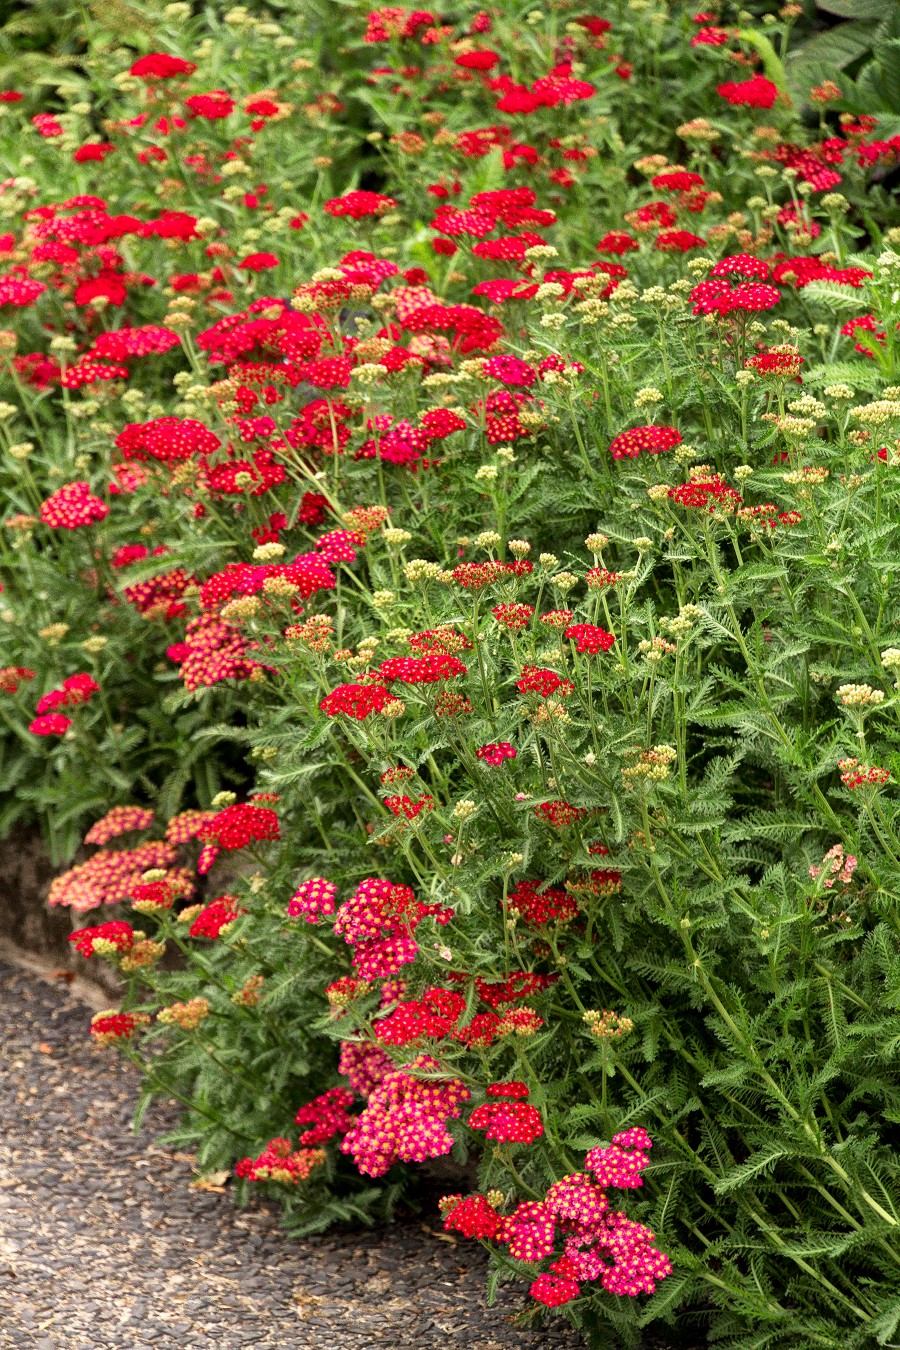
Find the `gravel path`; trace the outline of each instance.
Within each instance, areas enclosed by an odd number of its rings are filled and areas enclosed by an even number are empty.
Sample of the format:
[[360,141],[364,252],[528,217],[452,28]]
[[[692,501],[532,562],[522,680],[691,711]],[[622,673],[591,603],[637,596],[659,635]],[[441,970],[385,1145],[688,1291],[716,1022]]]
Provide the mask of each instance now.
[[511,1290],[490,1310],[484,1297],[485,1257],[477,1245],[438,1239],[420,1222],[410,1221],[377,1231],[335,1233],[300,1241],[289,1240],[279,1231],[275,1208],[262,1204],[236,1211],[229,1195],[192,1190],[190,1156],[155,1146],[153,1140],[172,1120],[160,1110],[136,1138],[129,1127],[138,1081],[130,1065],[95,1047],[86,1037],[90,1011],[65,988],[0,963],[0,1346],[7,1350],[236,1350],[240,1347],[290,1347],[300,1350],[582,1350],[582,1341],[566,1329],[525,1327],[513,1320],[523,1301]]

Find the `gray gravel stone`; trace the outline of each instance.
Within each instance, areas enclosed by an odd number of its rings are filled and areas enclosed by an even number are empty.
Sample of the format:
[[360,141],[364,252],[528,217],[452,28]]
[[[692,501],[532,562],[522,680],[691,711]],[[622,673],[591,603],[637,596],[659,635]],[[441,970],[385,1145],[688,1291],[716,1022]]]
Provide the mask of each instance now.
[[486,1258],[478,1245],[437,1240],[420,1221],[399,1222],[375,1232],[339,1232],[292,1242],[279,1228],[277,1210],[265,1202],[236,1212],[230,1196],[192,1191],[192,1166],[153,1142],[176,1118],[161,1108],[150,1114],[139,1137],[129,1128],[139,1080],[131,1066],[88,1041],[89,1010],[65,988],[0,963],[0,1347],[4,1350],[239,1350],[529,1350],[583,1350],[583,1342],[557,1318],[523,1322],[523,1286],[505,1289],[490,1310],[485,1301]]

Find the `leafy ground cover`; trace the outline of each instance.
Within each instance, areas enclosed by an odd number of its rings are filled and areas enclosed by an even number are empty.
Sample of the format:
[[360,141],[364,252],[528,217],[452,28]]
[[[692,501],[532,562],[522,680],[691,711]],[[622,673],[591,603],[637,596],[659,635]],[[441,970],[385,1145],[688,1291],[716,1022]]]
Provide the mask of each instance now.
[[[181,1131],[207,1168],[280,1195],[292,1232],[388,1213],[425,1163],[448,1155],[479,1170],[478,1190],[443,1200],[444,1226],[492,1249],[495,1279],[525,1278],[535,1316],[569,1316],[598,1346],[653,1333],[738,1347],[890,1345],[900,1325],[897,1177],[898,897],[897,805],[900,213],[891,192],[900,138],[858,105],[861,67],[803,87],[791,45],[804,11],[691,13],[641,0],[593,14],[563,0],[536,9],[508,2],[430,12],[299,3],[280,15],[164,9],[95,8],[81,53],[51,91],[3,94],[3,318],[2,739],[5,829],[39,818],[60,860],[87,846],[49,897],[86,918],[73,943],[129,977],[126,1001],[90,1029],[143,1067],[147,1091],[184,1104]],[[871,61],[887,69],[893,38],[879,28]]]

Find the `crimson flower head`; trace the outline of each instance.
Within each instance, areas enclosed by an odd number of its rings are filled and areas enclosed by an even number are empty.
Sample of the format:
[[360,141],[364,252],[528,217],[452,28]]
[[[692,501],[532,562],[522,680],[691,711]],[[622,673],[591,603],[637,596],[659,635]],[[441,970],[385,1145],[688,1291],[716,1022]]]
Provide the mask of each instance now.
[[577,1297],[580,1292],[580,1287],[577,1281],[567,1276],[557,1274],[543,1273],[534,1281],[530,1287],[531,1296],[537,1301],[550,1308],[562,1306]]
[[235,100],[223,90],[215,90],[211,92],[189,96],[185,101],[185,105],[194,117],[210,121],[221,120],[228,117],[235,107]]
[[108,515],[109,507],[90,491],[89,483],[82,481],[76,481],[62,485],[41,504],[40,515],[42,522],[51,528],[74,529],[101,521]]
[[597,252],[620,256],[630,251],[635,251],[639,249],[639,244],[631,235],[624,231],[611,231],[602,237],[595,247]]
[[720,513],[733,514],[742,504],[742,499],[739,493],[724,481],[720,475],[713,475],[709,480],[694,480],[670,489],[667,495],[678,505],[691,509],[708,510],[711,514]]
[[36,707],[37,714],[42,715],[55,711],[61,707],[75,706],[88,702],[94,692],[98,692],[100,687],[89,674],[84,673],[66,677],[61,688],[51,691],[41,697]]
[[29,730],[32,734],[43,736],[63,735],[72,725],[72,720],[63,714],[55,713],[37,716],[29,725]]
[[485,1130],[487,1139],[529,1145],[545,1133],[539,1111],[529,1104],[521,1101],[497,1101],[483,1104],[475,1109],[469,1119],[469,1125],[474,1129]]
[[760,312],[773,308],[780,301],[781,293],[776,286],[760,282],[741,283],[732,289],[728,281],[723,278],[712,278],[698,284],[690,293],[694,314],[720,313],[723,317],[737,311]]
[[248,256],[236,265],[239,269],[251,272],[260,272],[279,267],[280,261],[276,255],[270,252],[260,252]]
[[537,819],[543,820],[554,828],[563,828],[574,824],[587,815],[587,810],[576,806],[562,799],[555,799],[537,805],[534,809],[534,814]]
[[756,75],[744,82],[725,82],[717,87],[717,93],[732,105],[768,109],[773,106],[778,95],[778,88],[773,82],[761,75]]
[[486,1089],[486,1093],[491,1096],[515,1099],[525,1098],[530,1095],[530,1091],[526,1084],[518,1080],[511,1080],[506,1082],[490,1083]]
[[745,253],[741,253],[722,258],[710,269],[710,277],[718,277],[736,275],[748,280],[768,281],[770,274],[770,265],[764,260]]
[[182,58],[165,53],[150,53],[138,59],[129,70],[131,75],[147,82],[172,78],[180,76],[186,77],[194,73],[197,68],[195,64]]
[[287,911],[289,917],[302,917],[308,922],[316,922],[319,918],[332,915],[335,910],[335,901],[337,894],[337,885],[317,876],[302,883],[288,902]]
[[465,1197],[457,1196],[444,1196],[439,1204],[445,1215],[443,1226],[447,1232],[457,1231],[470,1238],[485,1239],[497,1237],[501,1224],[501,1218],[485,1196],[478,1194]]
[[98,162],[102,163],[104,159],[116,149],[114,144],[107,142],[92,142],[79,147],[73,152],[73,161],[77,163]]
[[682,436],[676,428],[656,425],[647,425],[628,429],[617,434],[611,443],[609,449],[614,459],[620,459],[624,457],[636,458],[643,452],[650,454],[658,454],[673,448],[682,442]]
[[651,184],[654,188],[662,190],[686,192],[695,187],[704,186],[704,178],[699,174],[682,169],[678,170],[666,171],[655,176],[651,180]]
[[371,216],[381,216],[396,208],[398,203],[395,199],[378,193],[362,190],[354,190],[341,197],[327,201],[322,209],[334,218],[347,217],[358,220]]
[[500,625],[512,631],[519,630],[528,626],[534,614],[533,606],[512,602],[498,604],[493,608],[492,612],[495,619]]
[[229,926],[246,911],[238,906],[236,897],[232,895],[224,895],[214,899],[197,914],[189,929],[189,936],[206,938],[214,940]]
[[372,713],[381,712],[392,699],[391,691],[383,684],[373,684],[346,683],[338,686],[320,702],[320,709],[332,718],[342,714],[361,722]]
[[576,651],[580,653],[596,654],[602,651],[609,651],[615,641],[615,636],[597,625],[587,624],[575,624],[565,629],[565,636],[576,643]]
[[148,1023],[150,1019],[147,1014],[135,1012],[110,1012],[96,1013],[91,1019],[90,1034],[99,1044],[110,1045],[120,1041],[132,1039],[139,1027]]
[[493,766],[500,766],[505,759],[516,759],[517,752],[511,744],[506,742],[484,744],[476,752],[477,758]]
[[90,958],[99,951],[96,945],[99,941],[102,950],[104,945],[120,952],[129,951],[134,944],[134,931],[132,925],[125,921],[111,921],[97,926],[83,928],[72,933],[68,940],[83,957]]
[[36,678],[36,671],[30,668],[17,666],[0,668],[0,692],[15,694],[22,682],[27,682]]
[[280,839],[279,822],[276,813],[270,808],[248,803],[235,803],[214,814],[213,818],[202,827],[199,838],[222,849],[233,850],[244,848],[254,841],[262,842]]
[[794,380],[799,376],[804,360],[795,347],[787,347],[780,349],[778,347],[764,350],[749,358],[744,362],[745,368],[753,369],[760,375]]
[[555,671],[530,665],[524,665],[520,678],[516,682],[517,689],[523,694],[535,692],[545,699],[557,694],[560,698],[567,698],[574,690],[574,685],[570,680],[562,678]]
[[462,68],[475,71],[485,72],[491,69],[499,63],[500,58],[497,53],[488,49],[465,52],[454,59],[454,64]]
[[431,654],[417,657],[399,657],[389,658],[382,663],[378,673],[385,683],[396,681],[412,685],[429,684],[450,679],[467,674],[467,668],[456,656],[444,654]]

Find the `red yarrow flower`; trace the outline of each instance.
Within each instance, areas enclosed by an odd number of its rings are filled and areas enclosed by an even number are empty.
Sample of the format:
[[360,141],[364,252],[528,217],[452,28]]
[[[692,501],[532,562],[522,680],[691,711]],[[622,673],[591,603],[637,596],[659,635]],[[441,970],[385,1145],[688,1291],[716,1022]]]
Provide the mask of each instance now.
[[63,735],[72,725],[71,719],[62,714],[53,713],[36,717],[29,725],[29,731],[33,734],[40,736],[46,736]]
[[658,454],[673,448],[682,442],[682,436],[676,428],[654,425],[629,428],[616,435],[608,448],[614,459],[626,457],[636,458],[643,452],[650,454]]
[[587,624],[575,624],[565,630],[565,636],[576,643],[576,652],[581,653],[596,654],[602,651],[609,651],[615,641],[615,636],[597,625]]
[[357,220],[372,216],[381,216],[395,209],[398,204],[395,199],[375,192],[360,190],[356,190],[324,203],[323,211],[335,218],[346,217]]
[[185,101],[185,105],[194,117],[212,121],[221,120],[228,117],[235,107],[235,101],[225,91],[215,90],[211,92],[189,96]]
[[245,804],[235,803],[216,813],[211,821],[206,822],[198,833],[199,838],[221,849],[230,850],[242,849],[252,842],[262,842],[280,839],[279,820],[274,810],[250,803]]
[[332,718],[343,714],[361,722],[372,713],[381,712],[394,697],[385,685],[373,684],[345,683],[337,687],[320,702],[320,709]]
[[477,749],[476,754],[477,758],[493,766],[499,766],[507,759],[516,759],[517,752],[511,744],[506,742],[485,744]]
[[530,1285],[530,1293],[533,1298],[548,1307],[552,1308],[561,1306],[571,1301],[580,1294],[580,1286],[577,1281],[569,1277],[557,1274],[543,1273]]
[[251,272],[261,272],[275,268],[280,265],[280,261],[275,254],[268,252],[260,252],[248,256],[236,265],[239,269]]
[[213,940],[247,911],[238,905],[236,896],[224,895],[214,899],[197,914],[189,929],[189,935]]
[[130,69],[130,74],[147,82],[182,76],[186,77],[196,72],[197,66],[188,60],[165,53],[149,53],[136,61]]
[[89,483],[82,481],[76,481],[65,484],[52,493],[40,506],[40,517],[43,523],[54,529],[75,529],[102,521],[108,515],[109,507],[99,498],[90,492]]
[[486,1131],[486,1139],[528,1145],[543,1135],[544,1129],[540,1114],[534,1106],[520,1101],[487,1102],[475,1109],[469,1119],[470,1128]]
[[778,96],[778,88],[772,81],[761,75],[756,75],[745,82],[725,82],[717,87],[717,93],[732,105],[768,109],[773,106]]

